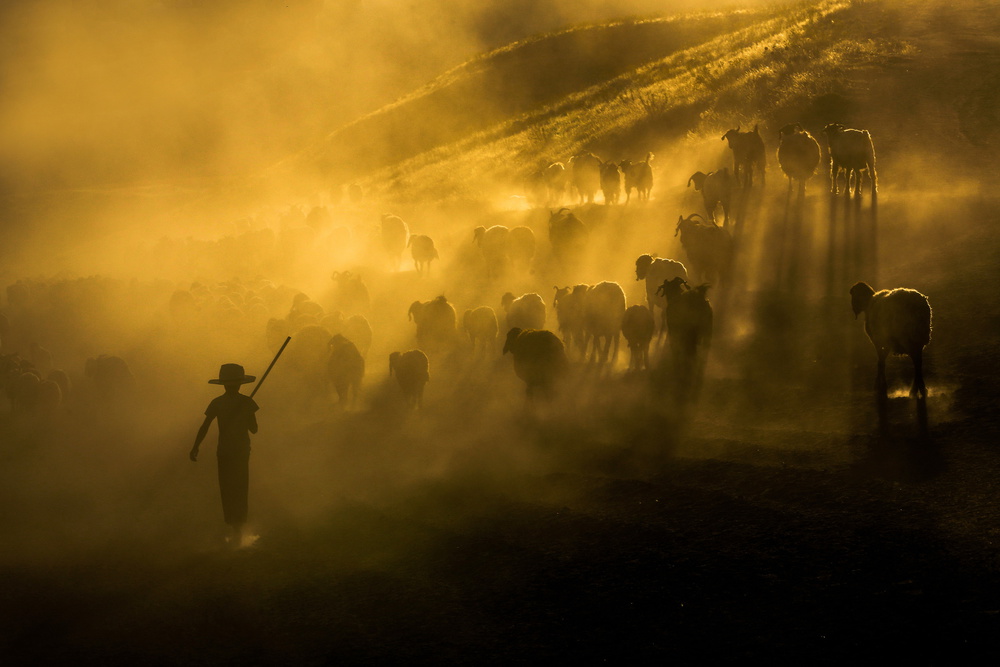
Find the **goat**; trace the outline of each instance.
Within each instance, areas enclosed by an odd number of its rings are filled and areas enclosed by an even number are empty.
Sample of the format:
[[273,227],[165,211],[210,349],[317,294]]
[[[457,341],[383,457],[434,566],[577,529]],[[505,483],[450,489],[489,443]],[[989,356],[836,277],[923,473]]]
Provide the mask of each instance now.
[[713,223],[717,223],[716,212],[717,207],[721,204],[724,212],[723,228],[728,224],[732,200],[733,178],[728,168],[724,168],[706,174],[700,171],[696,172],[689,178],[688,187],[694,184],[695,191],[701,192],[705,208],[709,218]]
[[752,131],[741,132],[739,127],[729,130],[722,136],[722,140],[726,140],[733,153],[734,163],[734,176],[738,185],[748,188],[752,187],[754,171],[759,171],[761,187],[765,186],[766,154],[763,140],[759,133],[757,124]]
[[876,292],[865,282],[857,282],[850,290],[853,311],[856,319],[860,313],[865,312],[865,331],[875,348],[878,358],[876,391],[880,398],[887,397],[887,383],[885,375],[885,364],[888,354],[907,355],[911,358],[914,369],[914,377],[910,392],[910,397],[925,399],[928,392],[924,383],[922,356],[923,348],[931,341],[932,323],[932,313],[928,298],[916,290],[901,288]]
[[626,309],[622,320],[621,331],[628,344],[630,352],[630,370],[640,370],[644,368],[648,369],[648,356],[649,348],[655,328],[654,318],[649,308],[642,305],[633,305]]
[[654,155],[649,151],[644,162],[633,163],[629,160],[624,160],[619,164],[624,174],[626,197],[626,204],[630,201],[631,190],[636,190],[639,201],[647,201],[653,184],[653,176],[651,165]]
[[595,196],[601,185],[601,167],[602,161],[596,155],[589,153],[581,153],[569,159],[572,170],[572,182],[577,191],[580,204],[593,203]]
[[411,235],[406,245],[411,248],[411,254],[418,274],[423,275],[425,269],[429,276],[431,262],[435,259],[440,258],[438,252],[434,245],[432,238],[426,235]]
[[675,231],[675,237],[680,235],[681,244],[687,254],[692,275],[696,275],[704,281],[713,277],[720,282],[727,271],[732,257],[732,240],[727,230],[715,225],[701,224],[693,219],[702,217],[695,213],[685,218],[680,215]]
[[713,330],[713,310],[706,296],[709,285],[704,283],[693,289],[687,289],[687,282],[678,277],[662,284],[660,289],[667,300],[667,325],[675,372],[683,387],[696,380],[695,371],[700,364],[699,360],[703,361],[711,342]]
[[779,132],[779,145],[777,151],[777,159],[780,167],[789,180],[788,198],[790,198],[793,186],[793,181],[799,181],[799,194],[804,194],[806,181],[813,176],[820,160],[821,154],[820,146],[813,136],[798,123],[783,126]]
[[531,402],[539,391],[545,396],[551,396],[556,382],[562,377],[567,367],[567,361],[562,341],[549,330],[523,330],[519,328],[511,328],[507,334],[502,354],[512,353],[515,373],[526,385],[527,400]]
[[824,126],[824,132],[827,136],[830,156],[831,193],[835,195],[839,192],[838,182],[841,169],[845,172],[845,192],[849,196],[851,192],[851,180],[853,175],[855,186],[855,195],[860,197],[862,190],[862,171],[867,171],[871,182],[873,197],[877,192],[877,179],[874,149],[870,133],[866,130],[848,129],[838,122]]
[[546,202],[550,204],[560,202],[566,190],[568,182],[568,177],[566,167],[560,162],[555,162],[548,165],[543,172],[543,179],[546,186],[548,198]]
[[429,363],[428,358],[424,352],[418,349],[404,352],[392,352],[389,356],[389,372],[390,378],[394,375],[410,407],[422,408],[424,387],[429,380]]

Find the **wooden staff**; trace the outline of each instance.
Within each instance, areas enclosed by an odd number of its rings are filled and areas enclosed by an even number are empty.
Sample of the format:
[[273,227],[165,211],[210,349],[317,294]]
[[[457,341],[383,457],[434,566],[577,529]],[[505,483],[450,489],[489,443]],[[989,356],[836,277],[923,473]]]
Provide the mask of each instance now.
[[262,385],[267,376],[291,339],[291,336],[288,336],[278,351],[270,364],[258,382],[250,395],[250,399],[255,395]]

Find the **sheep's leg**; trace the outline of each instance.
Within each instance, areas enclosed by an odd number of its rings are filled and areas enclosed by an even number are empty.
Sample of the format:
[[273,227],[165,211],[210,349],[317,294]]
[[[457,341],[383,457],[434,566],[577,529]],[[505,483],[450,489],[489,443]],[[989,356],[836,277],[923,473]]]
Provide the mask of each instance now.
[[914,366],[914,379],[910,394],[911,398],[925,399],[927,396],[927,391],[924,383],[922,357],[922,349],[916,351],[910,355]]
[[887,384],[885,371],[886,359],[888,355],[888,349],[878,349],[878,358],[876,384],[875,388],[877,395],[880,399],[887,396]]
[[612,363],[614,364],[617,360],[619,352],[620,338],[620,333],[616,333],[614,337],[614,346],[613,350]]

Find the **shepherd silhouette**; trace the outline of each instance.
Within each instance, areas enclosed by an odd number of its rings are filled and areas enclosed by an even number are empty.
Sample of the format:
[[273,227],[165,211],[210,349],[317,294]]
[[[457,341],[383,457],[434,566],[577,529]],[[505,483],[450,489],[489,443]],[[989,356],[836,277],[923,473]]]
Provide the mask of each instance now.
[[259,408],[252,397],[240,393],[240,385],[254,382],[256,378],[245,374],[243,366],[231,363],[221,365],[218,378],[209,380],[210,384],[222,384],[226,392],[211,401],[205,412],[205,419],[198,432],[189,456],[192,461],[197,461],[200,445],[206,435],[213,420],[218,419],[219,438],[217,453],[219,483],[225,521],[232,529],[231,545],[238,547],[241,543],[243,527],[247,520],[250,443],[249,433],[257,434],[258,426],[255,413]]

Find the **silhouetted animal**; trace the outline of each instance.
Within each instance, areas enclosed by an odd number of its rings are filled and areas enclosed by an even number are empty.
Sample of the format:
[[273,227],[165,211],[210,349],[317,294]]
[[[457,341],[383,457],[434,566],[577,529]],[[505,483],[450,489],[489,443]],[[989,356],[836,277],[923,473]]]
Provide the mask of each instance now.
[[731,260],[732,246],[731,238],[727,230],[712,224],[702,224],[694,219],[702,217],[694,213],[686,218],[680,215],[675,231],[675,236],[680,235],[681,244],[687,255],[691,273],[703,280],[715,279],[720,281],[727,271]]
[[601,188],[605,204],[617,204],[619,200],[622,188],[623,180],[623,175],[617,164],[611,162],[607,162],[602,164],[600,168],[601,178]]
[[682,278],[675,278],[662,284],[661,289],[668,302],[667,311],[667,325],[674,368],[683,386],[687,386],[692,381],[697,379],[694,374],[699,362],[704,360],[711,342],[713,331],[713,311],[706,295],[709,286],[705,283],[693,289],[687,289],[687,284]]
[[856,318],[860,313],[865,312],[865,330],[878,355],[876,390],[881,397],[887,395],[887,383],[885,375],[885,361],[889,354],[908,355],[913,362],[914,376],[910,396],[916,398],[926,398],[927,390],[924,383],[922,363],[923,348],[931,341],[932,313],[927,297],[916,290],[901,288],[876,292],[865,282],[857,282],[850,290],[853,311]]
[[[609,350],[613,342],[614,347],[611,359],[612,363],[617,360],[622,322],[626,308],[626,298],[621,286],[614,282],[605,281],[589,287],[584,297],[584,323],[587,336],[592,344],[590,361],[599,360],[601,364],[607,362]],[[597,350],[603,340],[603,349]]]
[[655,309],[660,307],[661,317],[660,337],[664,336],[666,332],[665,316],[667,303],[665,297],[659,293],[659,289],[663,282],[677,277],[687,280],[688,274],[686,267],[680,262],[672,259],[658,258],[648,254],[643,254],[636,261],[636,281],[644,280],[648,308],[651,314],[655,315]]
[[501,304],[506,314],[506,328],[539,329],[544,328],[546,319],[546,306],[541,296],[535,293],[528,293],[514,299],[513,293],[507,292],[501,297]]
[[804,130],[800,124],[796,123],[783,126],[779,132],[780,143],[777,152],[778,164],[789,180],[789,188],[788,193],[790,197],[793,186],[793,181],[798,181],[800,194],[805,192],[805,183],[815,172],[820,160],[821,152],[819,144],[808,131]]
[[340,271],[332,273],[331,278],[335,284],[333,296],[333,308],[349,313],[367,313],[370,309],[370,296],[367,286],[361,277],[349,271]]
[[409,236],[408,225],[396,215],[386,214],[381,217],[380,235],[382,246],[393,267],[398,269],[403,251],[407,247]]
[[592,203],[596,194],[601,185],[601,168],[602,161],[597,156],[590,153],[582,153],[571,158],[570,163],[572,170],[572,182],[578,193],[580,203]]
[[701,192],[705,208],[710,219],[713,223],[717,223],[716,212],[717,207],[721,204],[724,212],[723,227],[727,224],[729,219],[733,188],[733,178],[727,167],[707,174],[698,171],[689,178],[688,187],[694,184],[695,190]]
[[421,348],[432,348],[450,344],[455,340],[456,330],[456,313],[454,308],[443,295],[427,302],[414,301],[411,305],[408,312],[408,318],[414,321],[416,325],[416,338]]
[[365,371],[365,360],[355,344],[340,334],[335,334],[329,341],[329,356],[327,362],[327,370],[329,378],[337,393],[341,405],[349,404],[353,405],[356,401],[360,390]]
[[554,162],[546,167],[544,171],[544,181],[546,185],[548,197],[547,204],[558,204],[564,195],[567,187],[569,178],[565,166],[560,162]]
[[536,244],[535,235],[531,228],[524,226],[519,226],[510,229],[508,237],[508,256],[515,268],[522,270],[530,267],[535,254]]
[[555,259],[561,264],[566,264],[570,257],[582,252],[586,245],[588,234],[587,229],[583,222],[578,219],[570,209],[564,208],[551,214],[549,221],[549,238]]
[[389,355],[389,371],[390,377],[395,376],[405,398],[410,407],[422,408],[424,388],[429,379],[429,361],[425,353],[418,349],[405,352],[394,352]]
[[622,319],[621,331],[627,342],[630,352],[630,370],[640,370],[648,367],[648,353],[655,327],[653,315],[647,306],[639,305],[634,305],[627,308]]
[[98,397],[103,400],[110,400],[128,397],[134,394],[136,387],[136,381],[126,361],[120,357],[102,354],[97,357],[87,359],[83,375],[91,381]]
[[575,286],[560,288],[556,285],[553,305],[556,311],[559,330],[568,350],[575,350],[581,357],[585,356],[587,347],[586,316],[585,296],[590,286],[583,284],[579,284]]
[[733,174],[738,185],[749,188],[753,186],[754,170],[759,172],[761,186],[765,186],[766,174],[766,153],[763,140],[759,133],[757,124],[752,131],[741,132],[739,128],[728,130],[721,139],[728,141],[729,148],[733,151],[734,165]]
[[495,351],[496,341],[499,331],[498,321],[494,310],[487,306],[482,306],[475,309],[466,310],[463,316],[463,327],[469,337],[475,351],[481,350],[484,354]]
[[421,275],[426,271],[429,276],[431,262],[435,259],[440,258],[438,252],[434,245],[432,238],[426,235],[411,235],[406,245],[411,248],[411,253],[417,273]]
[[515,373],[526,385],[526,393],[528,401],[533,401],[536,395],[551,396],[556,383],[563,375],[567,367],[567,361],[562,341],[549,330],[522,330],[518,328],[513,328],[508,331],[503,350],[503,354],[512,353]]
[[631,190],[636,190],[639,201],[647,201],[653,184],[653,176],[651,165],[654,156],[651,152],[646,155],[645,161],[634,163],[628,160],[624,160],[619,164],[624,174],[624,184],[626,195],[626,204],[630,201]]
[[508,261],[510,231],[506,226],[495,225],[488,228],[481,226],[474,228],[474,240],[477,244],[486,262],[488,276],[493,279],[501,274]]
[[827,136],[830,156],[831,174],[831,192],[836,195],[839,190],[838,186],[839,174],[842,169],[845,173],[845,191],[850,196],[852,177],[853,176],[855,186],[854,190],[856,195],[860,195],[862,191],[862,172],[867,171],[871,181],[873,194],[877,193],[877,177],[875,165],[875,153],[870,133],[866,130],[849,129],[838,123],[825,125],[824,132]]

